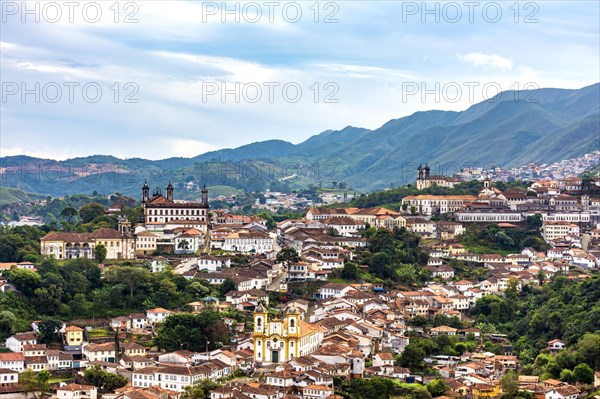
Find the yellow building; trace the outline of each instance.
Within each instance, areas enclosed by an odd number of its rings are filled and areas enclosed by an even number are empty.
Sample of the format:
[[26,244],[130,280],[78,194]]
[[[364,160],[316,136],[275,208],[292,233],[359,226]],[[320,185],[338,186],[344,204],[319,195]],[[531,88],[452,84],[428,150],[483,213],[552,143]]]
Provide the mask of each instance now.
[[51,232],[40,239],[40,250],[41,254],[50,258],[61,259],[88,258],[93,260],[95,256],[94,250],[97,245],[102,244],[106,247],[106,259],[135,259],[135,238],[131,233],[131,225],[125,218],[119,222],[119,230],[108,228],[101,228],[91,233],[55,232]]
[[65,341],[67,346],[81,346],[83,342],[83,329],[75,326],[69,326],[65,328]]
[[499,396],[502,392],[501,388],[499,384],[475,384],[472,389],[473,397],[475,399],[486,399],[493,398]]
[[318,349],[323,339],[323,330],[317,325],[311,324],[301,320],[299,310],[294,307],[290,307],[283,318],[270,320],[267,310],[261,304],[255,309],[254,316],[254,357],[256,362],[265,364],[287,362],[297,357],[306,355],[312,353]]

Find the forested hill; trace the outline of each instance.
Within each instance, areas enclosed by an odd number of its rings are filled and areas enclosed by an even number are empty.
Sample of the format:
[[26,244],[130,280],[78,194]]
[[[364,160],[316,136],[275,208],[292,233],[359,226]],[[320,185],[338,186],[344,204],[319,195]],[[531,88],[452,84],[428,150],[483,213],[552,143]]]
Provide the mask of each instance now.
[[328,130],[297,144],[279,140],[269,140],[206,153],[192,158],[172,158],[155,161],[140,158],[124,159],[101,155],[58,161],[21,156],[0,158],[0,177],[4,185],[35,193],[57,196],[99,190],[103,193],[119,192],[136,197],[145,179],[153,186],[165,187],[169,179],[180,188],[189,181],[210,186],[222,185],[250,191],[291,189],[342,181],[355,190],[363,192],[383,189],[391,184],[401,185],[413,181],[417,165],[428,160],[434,174],[448,174],[450,169],[490,165],[510,167],[532,162],[549,163],[580,156],[600,148],[600,83],[576,90],[556,89],[540,89],[536,91],[507,91],[460,112],[434,110],[421,112],[388,121],[374,130],[348,126],[340,130]]

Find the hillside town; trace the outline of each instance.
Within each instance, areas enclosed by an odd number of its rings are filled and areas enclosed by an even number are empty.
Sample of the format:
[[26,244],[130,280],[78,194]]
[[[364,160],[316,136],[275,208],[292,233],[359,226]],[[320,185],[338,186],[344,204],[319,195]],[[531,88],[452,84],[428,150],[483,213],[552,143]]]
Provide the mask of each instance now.
[[[23,294],[30,283],[23,280],[47,271],[52,262],[99,262],[100,278],[132,287],[123,291],[132,298],[139,287],[124,274],[119,278],[119,268],[137,268],[151,276],[167,276],[159,283],[177,291],[176,284],[195,287],[194,301],[173,307],[157,306],[158,300],[146,297],[136,312],[97,319],[61,319],[48,330],[48,321],[33,320],[28,331],[9,330],[0,357],[0,396],[36,393],[54,398],[110,398],[141,399],[188,398],[325,399],[342,398],[353,380],[371,381],[390,380],[412,396],[424,389],[429,397],[482,399],[503,397],[509,390],[540,399],[576,399],[585,397],[600,386],[600,370],[582,361],[580,369],[592,370],[592,377],[566,378],[536,370],[538,360],[524,359],[523,343],[492,326],[480,317],[485,308],[562,279],[574,285],[595,277],[600,267],[600,179],[567,178],[534,180],[527,188],[498,189],[487,177],[477,195],[410,195],[403,198],[399,208],[309,207],[301,218],[281,220],[271,227],[261,216],[233,214],[210,208],[207,187],[197,202],[177,200],[172,183],[151,193],[147,182],[141,189],[142,222],[132,222],[123,214],[116,215],[118,228],[101,227],[89,232],[50,231],[39,239],[42,264],[26,260],[0,264],[2,293]],[[420,190],[437,186],[453,189],[461,180],[431,175],[428,164],[418,166],[416,183]],[[579,349],[557,335],[544,342],[537,359]],[[217,317],[198,334],[177,323],[199,322],[213,313]],[[467,237],[477,237],[479,245],[490,231],[501,250],[474,245]],[[403,260],[396,267],[384,259],[385,250]],[[428,342],[440,349],[426,351],[420,348]]]

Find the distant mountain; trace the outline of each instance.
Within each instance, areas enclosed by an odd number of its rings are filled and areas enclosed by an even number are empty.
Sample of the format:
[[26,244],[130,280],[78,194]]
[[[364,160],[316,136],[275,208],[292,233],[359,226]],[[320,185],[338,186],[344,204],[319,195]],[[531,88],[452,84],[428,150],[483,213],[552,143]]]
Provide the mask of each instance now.
[[36,201],[44,199],[45,197],[44,195],[34,194],[25,192],[17,189],[5,187],[0,187],[0,206],[10,205],[25,204],[30,204]]
[[513,166],[530,162],[550,163],[584,154],[600,148],[600,83],[577,90],[543,89],[536,91],[506,91],[489,100],[474,105],[462,112],[436,111],[418,112],[402,118],[391,120],[374,130],[348,126],[341,130],[328,130],[295,145],[281,140],[271,140],[210,152],[191,158],[172,158],[156,161],[135,158],[123,160],[100,155],[57,162],[23,156],[0,158],[0,181],[3,186],[15,187],[28,192],[58,195],[97,191],[107,193],[118,191],[128,195],[138,195],[139,187],[146,178],[152,186],[164,186],[169,179],[183,189],[183,182],[194,182],[196,190],[201,184],[228,186],[246,190],[296,188],[321,182],[343,181],[358,191],[369,191],[414,180],[417,163],[429,162],[433,173],[453,173],[466,166]]

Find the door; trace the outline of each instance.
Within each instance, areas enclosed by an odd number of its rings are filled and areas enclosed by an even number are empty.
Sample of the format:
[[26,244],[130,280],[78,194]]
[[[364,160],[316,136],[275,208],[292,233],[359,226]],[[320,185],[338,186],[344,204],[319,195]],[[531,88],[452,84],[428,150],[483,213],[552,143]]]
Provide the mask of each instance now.
[[279,351],[272,351],[272,363],[278,363],[279,361]]

